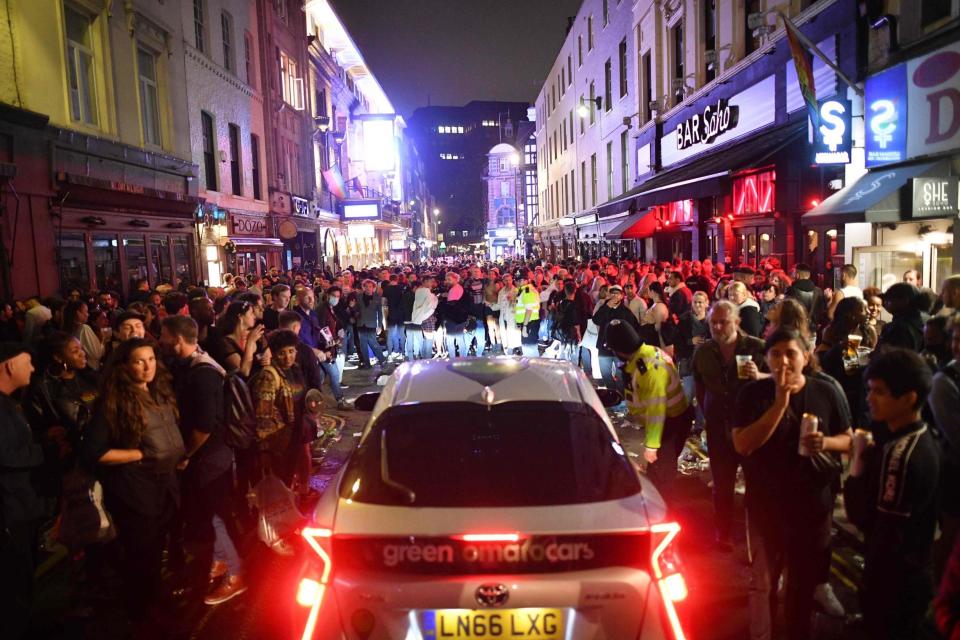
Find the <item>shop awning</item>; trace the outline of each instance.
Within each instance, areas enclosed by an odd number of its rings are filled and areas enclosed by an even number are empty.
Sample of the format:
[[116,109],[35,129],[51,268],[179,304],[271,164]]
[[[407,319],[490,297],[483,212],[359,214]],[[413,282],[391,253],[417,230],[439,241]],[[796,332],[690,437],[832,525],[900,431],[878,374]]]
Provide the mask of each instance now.
[[624,219],[619,225],[609,232],[605,234],[605,239],[613,240],[622,239],[639,239],[651,236],[655,230],[657,225],[656,216],[651,214],[650,208],[638,213],[632,214]]
[[839,224],[859,222],[901,222],[901,189],[913,178],[925,175],[949,175],[949,167],[943,161],[933,163],[919,163],[890,168],[879,168],[871,170],[849,185],[829,197],[802,217],[802,224]]
[[625,194],[597,207],[601,218],[625,211],[637,211],[649,207],[670,202],[720,195],[727,191],[733,174],[744,169],[760,166],[786,147],[806,135],[807,125],[806,121],[781,127],[750,138],[733,142],[708,154],[699,156],[691,161],[655,175]]

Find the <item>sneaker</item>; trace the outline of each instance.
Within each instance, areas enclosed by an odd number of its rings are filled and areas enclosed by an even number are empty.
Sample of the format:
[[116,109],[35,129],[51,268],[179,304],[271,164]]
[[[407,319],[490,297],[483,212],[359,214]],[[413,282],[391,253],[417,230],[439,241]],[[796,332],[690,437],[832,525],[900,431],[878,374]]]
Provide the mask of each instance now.
[[213,583],[226,574],[228,570],[226,563],[218,560],[214,560],[209,571],[209,582]]
[[337,404],[337,409],[343,411],[348,411],[352,409],[351,405],[344,399],[340,399]]
[[824,613],[830,617],[841,618],[845,618],[845,610],[842,604],[838,599],[829,583],[824,583],[816,586],[814,594],[814,600]]
[[241,594],[247,590],[247,586],[243,579],[239,576],[230,575],[220,585],[205,597],[204,603],[208,605],[217,605],[225,602]]
[[358,365],[353,363],[348,362],[344,364],[344,370],[356,370],[358,367]]

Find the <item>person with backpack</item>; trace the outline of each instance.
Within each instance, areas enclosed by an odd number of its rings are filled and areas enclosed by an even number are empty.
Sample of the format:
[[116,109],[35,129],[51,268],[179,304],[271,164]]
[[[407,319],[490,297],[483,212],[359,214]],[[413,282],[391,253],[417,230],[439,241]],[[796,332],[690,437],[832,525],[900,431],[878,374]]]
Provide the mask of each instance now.
[[203,601],[209,605],[216,605],[238,596],[247,589],[243,576],[243,567],[227,525],[235,521],[233,510],[233,452],[225,441],[224,384],[227,372],[197,345],[198,327],[192,317],[176,315],[166,317],[162,322],[160,341],[163,351],[171,360],[174,391],[180,412],[180,429],[186,450],[184,459],[180,466],[183,472],[181,480],[184,503],[184,519],[188,534],[193,534],[201,544],[200,566],[210,566],[209,575],[203,578],[212,588]]

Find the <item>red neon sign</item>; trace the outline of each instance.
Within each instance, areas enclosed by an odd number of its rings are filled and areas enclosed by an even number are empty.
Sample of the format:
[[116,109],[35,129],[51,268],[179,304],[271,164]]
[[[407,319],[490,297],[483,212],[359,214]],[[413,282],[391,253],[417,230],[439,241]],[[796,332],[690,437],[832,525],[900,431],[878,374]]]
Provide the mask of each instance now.
[[771,170],[742,177],[735,180],[733,186],[733,193],[734,215],[739,216],[766,213],[775,211],[775,171]]

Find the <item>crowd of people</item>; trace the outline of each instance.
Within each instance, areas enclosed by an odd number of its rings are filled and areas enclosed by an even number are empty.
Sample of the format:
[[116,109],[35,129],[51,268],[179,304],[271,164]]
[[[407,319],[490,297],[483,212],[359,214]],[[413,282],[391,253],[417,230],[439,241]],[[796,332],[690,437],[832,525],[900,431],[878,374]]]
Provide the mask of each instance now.
[[[850,518],[866,535],[866,564],[862,606],[871,637],[915,638],[942,575],[936,622],[945,634],[960,634],[960,551],[950,556],[960,521],[960,416],[960,275],[947,278],[940,293],[919,288],[915,271],[884,291],[859,287],[856,267],[845,265],[835,286],[803,263],[788,271],[771,258],[758,269],[699,260],[658,263],[603,259],[589,260],[481,262],[449,259],[360,270],[312,269],[225,278],[222,287],[135,283],[126,302],[116,292],[69,289],[62,298],[33,299],[0,305],[0,497],[2,505],[0,604],[16,638],[26,627],[39,532],[63,513],[66,492],[79,473],[99,481],[117,533],[116,544],[86,549],[86,563],[122,567],[126,603],[133,619],[146,619],[158,600],[163,560],[187,582],[199,585],[209,606],[225,602],[247,589],[240,544],[249,488],[269,473],[309,500],[312,456],[325,389],[339,411],[352,409],[344,396],[343,371],[356,368],[387,375],[399,361],[503,354],[569,360],[600,386],[620,392],[626,424],[642,429],[648,472],[669,499],[678,457],[689,435],[702,431],[710,461],[717,549],[729,552],[736,540],[735,494],[739,468],[745,476],[751,564],[750,601],[751,639],[771,638],[781,576],[785,576],[785,611],[790,638],[808,638],[813,608],[841,617],[845,612],[828,584],[833,506],[842,491]],[[856,451],[857,469],[843,469],[858,442],[873,440]],[[184,549],[201,559],[186,568]]]

